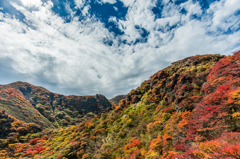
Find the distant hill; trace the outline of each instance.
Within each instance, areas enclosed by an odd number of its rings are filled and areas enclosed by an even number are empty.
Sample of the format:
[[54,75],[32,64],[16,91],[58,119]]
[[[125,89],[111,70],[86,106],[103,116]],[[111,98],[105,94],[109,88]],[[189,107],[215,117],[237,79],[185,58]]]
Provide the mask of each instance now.
[[24,82],[17,82],[6,85],[0,86],[0,109],[4,110],[11,116],[20,120],[28,123],[32,122],[42,126],[44,128],[48,128],[61,127],[69,125],[73,125],[79,123],[83,120],[83,116],[90,112],[97,114],[112,106],[107,99],[102,95],[98,94],[94,96],[73,96],[75,95],[66,96],[51,92],[44,88],[32,85],[28,83]]
[[119,95],[114,97],[110,99],[109,100],[111,104],[112,102],[112,105],[118,105],[120,101],[121,100],[125,98],[127,96],[125,95]]

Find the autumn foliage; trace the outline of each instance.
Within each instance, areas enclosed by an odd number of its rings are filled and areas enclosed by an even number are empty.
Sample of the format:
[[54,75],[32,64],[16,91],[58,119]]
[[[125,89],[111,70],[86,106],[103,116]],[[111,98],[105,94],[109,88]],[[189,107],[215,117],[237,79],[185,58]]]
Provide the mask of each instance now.
[[[107,110],[98,115],[94,115],[88,114],[89,118],[81,121],[75,125],[70,126],[67,121],[66,127],[55,129],[46,129],[35,132],[38,126],[25,123],[11,118],[7,121],[6,113],[1,112],[0,121],[2,133],[0,141],[0,157],[19,158],[47,158],[70,159],[142,159],[146,158],[153,159],[203,159],[234,159],[240,157],[240,51],[232,55],[226,56],[216,55],[199,55],[186,58],[173,63],[168,67],[154,74],[137,88],[129,92],[118,104]],[[62,120],[71,121],[71,112],[70,105],[78,104],[73,100],[78,97],[71,96],[68,100],[63,98],[64,102],[60,105],[58,96],[54,95],[55,102],[53,104],[58,111],[55,117]],[[14,91],[8,90],[1,99],[6,101],[15,100]],[[19,102],[16,106],[20,109],[23,105]],[[49,109],[46,104],[45,102],[44,110]],[[40,104],[38,110],[42,110]],[[64,109],[69,108],[70,112]],[[66,113],[70,115],[66,118]],[[91,98],[85,98],[86,101]]]

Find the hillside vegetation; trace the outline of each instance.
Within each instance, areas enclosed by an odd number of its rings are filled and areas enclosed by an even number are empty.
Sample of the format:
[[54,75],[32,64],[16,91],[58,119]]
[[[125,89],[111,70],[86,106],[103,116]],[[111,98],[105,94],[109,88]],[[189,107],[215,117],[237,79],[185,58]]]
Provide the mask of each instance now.
[[[103,95],[98,94],[94,96],[72,96],[74,95],[66,96],[55,93],[49,91],[44,88],[35,86],[25,82],[16,82],[6,85],[0,86],[0,109],[5,110],[9,115],[27,123],[32,122],[42,126],[42,128],[49,128],[64,127],[70,125],[74,125],[81,122],[89,117],[93,117],[95,112],[97,114],[112,106],[110,103]],[[83,116],[88,115],[85,117]]]
[[120,100],[125,99],[126,95],[118,95],[114,97],[110,99],[109,98],[110,103],[115,106],[119,104]]
[[5,158],[10,157],[14,158],[71,159],[142,159],[146,158],[151,159],[188,159],[199,159],[203,158],[208,159],[233,159],[240,158],[240,69],[240,51],[227,57],[218,55],[199,55],[187,58],[173,63],[168,67],[156,73],[134,90],[133,90],[111,110],[89,119],[77,125],[48,131],[44,131],[27,135],[27,141],[21,141],[17,139],[10,144],[8,139],[2,139],[0,144],[5,143],[0,150],[0,157]]

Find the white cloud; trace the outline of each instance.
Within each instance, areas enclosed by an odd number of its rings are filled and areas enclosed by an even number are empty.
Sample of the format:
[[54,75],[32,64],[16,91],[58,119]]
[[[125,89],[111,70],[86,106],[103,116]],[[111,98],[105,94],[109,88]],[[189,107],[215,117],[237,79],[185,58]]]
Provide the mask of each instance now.
[[101,2],[106,3],[108,3],[113,4],[117,2],[116,0],[101,0]]
[[135,2],[135,0],[121,0],[126,7],[132,6]]
[[86,2],[86,0],[74,0],[75,3],[77,7],[81,9],[84,5]]
[[[169,63],[182,58],[196,54],[222,53],[227,54],[240,48],[240,31],[236,31],[239,23],[239,18],[233,15],[240,7],[238,0],[227,0],[213,3],[207,11],[207,15],[201,15],[203,14],[199,3],[194,3],[190,0],[178,6],[166,1],[162,11],[162,18],[156,19],[151,9],[156,6],[157,1],[133,0],[122,0],[125,6],[128,6],[128,12],[125,19],[118,19],[113,16],[108,20],[115,23],[125,33],[120,36],[116,36],[111,33],[97,17],[89,14],[90,5],[86,4],[85,0],[75,0],[76,6],[81,9],[82,13],[85,17],[85,21],[78,21],[78,17],[73,17],[74,13],[69,6],[68,11],[71,15],[71,23],[65,23],[65,21],[51,10],[53,3],[49,1],[43,4],[25,1],[23,6],[13,2],[14,7],[25,15],[26,19],[25,23],[4,14],[0,12],[0,60],[6,59],[10,59],[6,67],[10,67],[18,74],[24,75],[27,81],[36,84],[40,84],[54,91],[66,94],[79,94],[83,95],[101,93],[110,97],[119,94],[127,93],[133,88],[137,87],[144,80],[157,71],[168,65]],[[137,39],[141,39],[141,28],[143,28],[149,33],[147,42],[134,44]],[[230,34],[218,33],[218,27],[225,29],[231,27],[235,27],[235,32]],[[113,42],[112,46],[104,45],[105,38]],[[202,17],[202,20],[191,19],[193,14]],[[183,8],[188,11],[186,15],[178,13]],[[29,7],[35,5],[35,10],[31,11]],[[108,0],[103,2],[114,3],[116,2]],[[119,42],[125,40],[129,43],[126,44]],[[210,35],[209,32],[215,32]]]
[[23,5],[27,7],[40,7],[42,5],[42,1],[40,0],[20,0]]
[[234,14],[235,12],[240,10],[240,1],[238,0],[226,0],[218,3],[213,4],[209,10],[211,12],[213,12],[212,26],[213,28],[211,29],[215,30],[220,28],[221,29],[226,30],[233,25],[239,27],[240,22],[239,15],[238,17],[234,16]]
[[90,6],[88,5],[84,7],[82,11],[83,16],[87,16],[88,14],[88,10],[89,12]]

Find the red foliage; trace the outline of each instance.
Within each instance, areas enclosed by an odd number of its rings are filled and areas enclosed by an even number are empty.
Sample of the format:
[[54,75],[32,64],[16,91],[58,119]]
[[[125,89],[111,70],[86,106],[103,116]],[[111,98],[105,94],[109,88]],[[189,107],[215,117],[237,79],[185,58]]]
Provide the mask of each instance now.
[[37,150],[32,150],[34,149],[30,148],[25,151],[26,155],[31,156],[33,156],[38,153]]
[[197,103],[201,101],[202,97],[200,96],[192,96],[190,97],[184,99],[184,101],[183,99],[179,105],[179,109],[183,111],[186,110],[193,110],[195,108]]
[[164,113],[165,113],[170,110],[172,109],[169,107],[166,108],[161,111]]
[[[193,140],[198,134],[208,137],[208,139],[212,139],[218,137],[224,130],[228,129],[228,124],[231,122],[229,116],[231,116],[231,107],[234,105],[229,105],[229,103],[232,103],[231,92],[235,91],[240,84],[235,81],[240,81],[240,51],[231,56],[229,56],[223,59],[215,65],[207,78],[208,79],[206,83],[201,91],[207,95],[197,105],[192,116],[193,118],[189,125],[189,131],[188,135],[189,139]],[[226,76],[227,78],[222,79]]]
[[130,148],[136,147],[140,148],[141,146],[141,141],[135,137],[133,137],[133,139],[132,137],[130,141],[132,142],[129,144],[125,145],[125,149],[127,150],[128,149],[132,149]]
[[39,153],[44,150],[47,149],[41,146],[37,145],[36,148],[36,152]]
[[240,154],[240,143],[234,145],[230,145],[227,147],[223,148],[223,150],[222,150],[224,154],[226,154],[228,156],[236,158],[239,158]]
[[174,145],[172,146],[175,147],[176,150],[185,151],[187,150],[184,145],[180,142],[179,141]]
[[186,150],[184,153],[180,154],[173,155],[173,158],[176,159],[176,158],[181,159],[198,159],[198,157],[197,157],[193,154],[192,150]]
[[136,159],[140,157],[140,151],[141,150],[137,149],[129,156],[129,159]]
[[38,142],[38,138],[35,138],[31,140],[28,142],[32,145],[34,145]]

